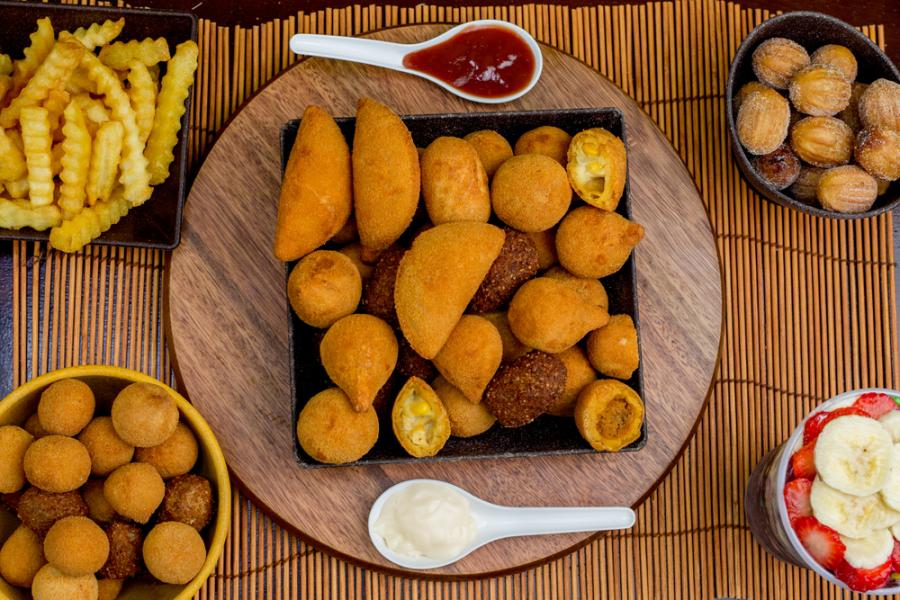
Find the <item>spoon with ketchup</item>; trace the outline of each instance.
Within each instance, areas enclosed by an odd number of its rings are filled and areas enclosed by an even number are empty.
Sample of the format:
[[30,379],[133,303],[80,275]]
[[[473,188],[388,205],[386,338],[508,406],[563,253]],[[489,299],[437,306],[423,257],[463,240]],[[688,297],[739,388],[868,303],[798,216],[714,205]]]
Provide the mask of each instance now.
[[305,34],[294,35],[290,41],[290,49],[297,54],[352,61],[391,69],[425,78],[467,100],[485,103],[500,103],[512,101],[527,93],[538,81],[542,68],[542,55],[538,44],[530,34],[516,25],[498,20],[479,20],[459,25],[430,40],[414,44],[404,44],[348,37]]

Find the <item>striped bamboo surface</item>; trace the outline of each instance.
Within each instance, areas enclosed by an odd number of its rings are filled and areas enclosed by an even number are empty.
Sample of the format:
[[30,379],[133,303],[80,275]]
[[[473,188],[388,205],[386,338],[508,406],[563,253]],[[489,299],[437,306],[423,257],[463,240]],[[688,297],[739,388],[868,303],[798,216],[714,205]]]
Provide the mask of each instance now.
[[[571,555],[537,569],[491,581],[443,582],[391,578],[333,559],[288,534],[236,492],[232,532],[217,571],[200,594],[201,598],[651,598],[836,598],[844,595],[810,572],[775,561],[754,544],[743,514],[743,492],[751,469],[766,451],[781,442],[815,403],[841,390],[870,385],[898,387],[895,275],[890,213],[868,221],[823,220],[783,209],[759,198],[741,179],[730,155],[724,116],[724,85],[730,59],[745,33],[769,15],[717,0],[695,0],[630,6],[571,8],[549,6],[448,8],[422,5],[412,8],[361,6],[315,12],[247,28],[225,28],[205,20],[200,23],[202,62],[197,81],[190,152],[195,165],[232,112],[250,94],[293,61],[286,39],[297,31],[352,35],[400,24],[498,18],[518,23],[544,42],[567,51],[599,70],[636,98],[672,141],[695,179],[709,212],[723,265],[725,302],[722,363],[696,434],[667,479],[639,510],[636,527],[630,532],[606,536]],[[76,257],[47,252],[45,245],[22,242],[0,247],[0,307],[11,307],[12,320],[0,319],[1,335],[12,338],[12,386],[60,366],[106,362],[138,369],[171,380],[162,319],[164,254],[156,251],[93,247]],[[864,32],[882,44],[883,27],[870,26]]]

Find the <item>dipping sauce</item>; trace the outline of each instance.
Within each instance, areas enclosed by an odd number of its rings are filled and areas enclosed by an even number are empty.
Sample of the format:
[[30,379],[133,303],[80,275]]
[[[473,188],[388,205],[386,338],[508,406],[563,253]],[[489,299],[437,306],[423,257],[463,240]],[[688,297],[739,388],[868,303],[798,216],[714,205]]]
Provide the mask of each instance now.
[[408,68],[428,74],[466,93],[487,98],[495,98],[511,95],[526,87],[534,74],[535,58],[529,45],[516,33],[504,27],[490,26],[480,27],[476,26],[462,31],[444,42],[407,54],[403,59],[403,65]]
[[476,524],[470,512],[468,499],[449,487],[428,483],[415,483],[390,496],[384,505],[374,527],[374,531],[383,538],[387,547],[399,554],[412,557],[424,557],[432,559],[448,559],[456,555],[470,543],[476,532]]

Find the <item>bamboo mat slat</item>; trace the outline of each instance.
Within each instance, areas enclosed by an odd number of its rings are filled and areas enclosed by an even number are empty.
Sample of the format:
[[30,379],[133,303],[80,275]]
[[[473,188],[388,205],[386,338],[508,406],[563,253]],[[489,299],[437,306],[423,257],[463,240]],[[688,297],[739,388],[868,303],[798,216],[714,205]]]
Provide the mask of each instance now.
[[[448,583],[387,577],[331,558],[285,532],[237,491],[233,498],[232,530],[220,564],[198,598],[436,599],[601,598],[851,598],[808,572],[774,560],[754,544],[743,514],[743,494],[750,471],[764,453],[785,439],[805,413],[824,398],[849,388],[874,385],[898,387],[895,267],[890,213],[865,221],[825,220],[786,210],[760,199],[741,179],[731,156],[725,122],[724,87],[730,58],[747,32],[770,15],[721,0],[690,0],[629,6],[564,7],[551,5],[450,7],[422,4],[409,8],[363,5],[298,14],[250,27],[224,27],[201,19],[199,33],[202,60],[195,88],[189,154],[196,166],[229,116],[252,93],[295,60],[285,42],[296,32],[354,35],[402,24],[496,18],[516,22],[542,41],[570,53],[597,69],[633,96],[667,135],[696,181],[716,235],[724,279],[724,330],[720,367],[696,434],[669,475],[639,510],[633,531],[606,536],[551,564],[500,579]],[[153,250],[92,247],[74,257],[50,252],[41,243],[13,242],[7,271],[0,282],[1,307],[9,297],[13,316],[1,334],[12,338],[11,382],[15,386],[49,370],[76,364],[101,363],[128,366],[172,382],[162,323],[164,254]],[[862,30],[883,46],[884,31],[880,24]]]

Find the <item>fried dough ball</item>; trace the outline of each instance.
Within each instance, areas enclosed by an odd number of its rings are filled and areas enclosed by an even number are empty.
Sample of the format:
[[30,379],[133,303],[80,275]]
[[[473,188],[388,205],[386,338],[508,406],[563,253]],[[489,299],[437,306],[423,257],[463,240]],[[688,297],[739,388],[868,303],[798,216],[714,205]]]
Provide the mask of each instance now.
[[360,412],[355,410],[346,394],[338,388],[331,388],[318,393],[309,399],[299,414],[297,426],[297,433],[299,444],[308,455],[321,463],[338,464],[356,461],[370,451],[377,440],[379,429],[378,417],[372,408]]
[[92,391],[84,382],[73,378],[58,380],[46,388],[42,393],[38,404],[37,411],[40,424],[47,433],[68,436],[75,436],[91,421],[95,407],[95,399]]
[[104,484],[104,495],[117,514],[142,524],[147,523],[162,501],[165,491],[165,484],[157,471],[152,465],[145,463],[129,463],[118,468],[109,475]]
[[861,131],[856,139],[855,150],[855,157],[860,166],[873,176],[884,181],[893,181],[900,178],[900,132],[886,129],[867,129]]
[[554,226],[563,218],[571,203],[572,193],[566,172],[557,161],[541,154],[525,154],[515,156],[504,162],[494,175],[491,186],[491,196],[493,208],[498,218],[511,227],[524,232],[544,231]]
[[825,65],[819,64],[806,67],[797,73],[791,81],[789,88],[789,94],[791,102],[798,111],[813,116],[833,116],[846,108],[849,104],[852,92],[852,85],[837,68]]
[[566,379],[566,369],[561,360],[555,356],[536,350],[520,357],[511,363],[502,367],[488,385],[483,398],[485,406],[503,427],[518,427],[528,424],[542,414],[557,401],[564,391]]
[[90,518],[100,523],[105,523],[111,521],[115,516],[115,511],[106,498],[103,491],[104,484],[104,480],[91,480],[86,483],[81,492],[88,509],[88,514]]
[[136,451],[135,460],[139,462],[148,463],[154,466],[162,478],[166,479],[187,473],[192,469],[198,458],[198,443],[192,431],[184,423],[179,423],[174,433],[160,445],[148,448],[140,448]]
[[10,493],[19,491],[24,485],[26,479],[23,464],[24,457],[28,448],[34,439],[32,435],[20,427],[12,425],[0,426],[0,493]]
[[614,211],[617,207],[625,187],[627,176],[627,156],[625,146],[622,140],[604,128],[595,128],[582,131],[575,135],[568,149],[567,173],[571,186],[582,199],[589,204],[605,210]]
[[90,455],[83,444],[72,438],[56,435],[49,435],[31,443],[25,453],[23,463],[25,475],[32,485],[45,491],[59,493],[75,490],[85,483],[90,475],[91,467]]
[[838,113],[837,117],[846,123],[850,127],[854,134],[858,132],[862,127],[858,109],[859,100],[869,85],[856,82],[852,84],[852,88],[850,100],[847,108]]
[[492,177],[501,164],[509,158],[513,156],[513,151],[508,141],[501,135],[495,131],[491,130],[480,130],[468,134],[463,139],[474,147],[476,151],[488,177]]
[[735,95],[733,100],[734,104],[734,110],[738,111],[746,98],[753,92],[760,91],[769,87],[758,81],[750,81],[742,86]]
[[432,384],[433,389],[440,399],[447,413],[450,422],[451,436],[464,438],[476,436],[490,429],[496,421],[495,417],[488,411],[484,404],[471,402],[454,386],[442,377],[438,377]]
[[348,257],[357,269],[364,285],[373,270],[373,267],[362,260],[362,247],[359,242],[355,242],[341,248],[337,251]]
[[507,312],[494,312],[481,315],[486,319],[490,321],[497,329],[500,335],[503,348],[502,363],[509,363],[532,349],[520,342],[512,332],[509,324]]
[[862,169],[855,165],[844,165],[826,170],[819,179],[817,187],[817,198],[824,209],[847,213],[860,213],[869,210],[878,196],[878,185],[876,179]]
[[741,143],[750,154],[757,155],[764,155],[775,151],[783,143],[787,136],[791,120],[791,113],[789,101],[776,91],[770,88],[752,91],[742,102],[735,121],[738,137]]
[[62,518],[70,516],[86,516],[89,512],[88,507],[81,495],[76,491],[61,493],[46,492],[34,487],[30,487],[22,494],[17,507],[17,516],[23,524],[41,536],[45,535],[56,521]]
[[551,158],[564,167],[566,163],[566,154],[572,138],[568,133],[557,127],[551,126],[542,126],[531,130],[521,135],[516,142],[514,150],[515,155],[538,154]]
[[124,579],[110,579],[98,579],[98,600],[115,600],[121,592],[124,583]]
[[576,425],[583,438],[596,450],[616,452],[635,441],[640,437],[644,414],[643,402],[634,390],[620,381],[609,379],[595,381],[585,387],[579,395],[575,409],[575,419]]
[[604,326],[591,332],[586,343],[588,357],[593,367],[606,376],[624,380],[630,379],[633,373],[639,367],[639,355],[637,333],[632,318],[628,315],[621,314],[611,316],[608,323]]
[[556,266],[548,270],[543,276],[559,280],[577,292],[582,298],[586,302],[607,310],[609,305],[608,295],[602,283],[598,280],[594,278],[589,278],[579,277],[570,273],[560,266]]
[[406,252],[402,248],[394,246],[383,251],[379,257],[365,286],[363,295],[362,310],[383,320],[394,328],[399,325],[396,312],[394,294],[397,273],[400,262]]
[[539,267],[537,250],[527,234],[506,228],[505,233],[505,240],[501,250],[475,294],[468,308],[473,312],[478,313],[492,312],[506,306],[520,285],[537,274]]
[[555,245],[555,231],[551,229],[547,230],[538,232],[527,232],[526,235],[528,235],[537,251],[539,270],[545,270],[558,262]]
[[362,292],[362,279],[359,271],[348,257],[336,251],[328,250],[316,250],[302,258],[291,271],[287,285],[287,294],[291,305],[296,315],[304,322],[313,327],[326,328],[339,319],[356,311]]
[[399,336],[398,341],[399,350],[397,363],[395,371],[398,375],[402,376],[404,380],[410,377],[415,376],[427,381],[433,379],[437,371],[433,363],[422,357],[412,349],[408,342],[403,336]]
[[854,82],[857,76],[858,66],[856,58],[853,54],[847,47],[836,44],[828,44],[818,48],[811,56],[811,63],[813,64],[829,66],[838,70],[848,82]]
[[802,160],[814,166],[825,168],[846,164],[852,156],[854,136],[853,132],[848,125],[841,120],[833,117],[806,117],[797,122],[791,129],[790,142],[793,149]]
[[427,383],[416,377],[412,377],[403,385],[395,400],[391,414],[392,428],[396,438],[407,453],[416,458],[432,456],[438,453],[450,437],[451,429],[449,417],[439,397]]
[[175,477],[166,484],[165,498],[158,514],[158,522],[171,521],[176,521],[184,523],[200,531],[212,520],[214,501],[212,487],[208,479],[192,473]]
[[574,346],[555,355],[564,365],[566,369],[566,381],[564,391],[555,402],[547,409],[548,413],[557,416],[572,416],[574,412],[574,406],[580,392],[585,387],[597,379],[597,374],[592,367],[585,352],[578,346]]
[[82,516],[71,516],[59,520],[49,530],[44,540],[44,555],[49,563],[62,573],[69,576],[81,576],[95,573],[106,563],[109,553],[109,543],[105,532],[90,518]]
[[97,600],[99,592],[96,577],[92,574],[73,577],[65,575],[48,563],[38,571],[34,578],[31,591],[34,600]]
[[159,445],[173,433],[179,421],[179,412],[175,401],[164,388],[158,385],[146,383],[132,383],[119,392],[112,404],[111,413],[112,422],[116,432],[123,441],[137,447],[149,447]]
[[799,174],[794,183],[790,186],[789,191],[795,199],[800,200],[808,204],[815,204],[817,199],[816,197],[818,182],[825,169],[807,166],[802,166]]
[[769,185],[775,189],[781,190],[791,185],[798,178],[801,168],[801,164],[797,156],[788,144],[783,144],[776,151],[766,155],[753,157],[751,163],[757,174]]
[[206,559],[206,549],[202,538],[194,528],[179,522],[171,521],[157,524],[147,535],[142,550],[144,562],[150,574],[164,583],[183,584],[190,582],[200,571]]
[[755,49],[752,55],[752,65],[754,73],[759,80],[766,85],[779,89],[786,89],[794,75],[801,69],[809,64],[810,58],[806,50],[799,44],[786,38],[776,37],[764,41]]
[[426,208],[430,219],[435,224],[457,221],[474,221],[487,222],[491,213],[491,204],[486,172],[475,148],[465,140],[456,137],[442,136],[434,140],[426,149],[422,157],[421,164],[422,191]]
[[30,416],[23,425],[23,428],[36,439],[46,436],[48,433],[41,425],[37,414],[35,413]]
[[454,329],[446,343],[435,357],[434,364],[437,369],[449,382],[455,386],[472,402],[479,403],[485,388],[498,369],[502,360],[503,346],[501,337],[495,326],[488,320],[482,317],[473,315],[464,315]]
[[109,546],[109,557],[97,574],[101,577],[111,579],[123,579],[137,575],[141,570],[141,552],[143,541],[142,529],[135,524],[118,521],[113,521],[106,528],[105,532]]
[[866,128],[880,128],[900,132],[900,83],[881,78],[871,83],[859,98],[858,111],[862,126]]
[[30,587],[37,572],[46,564],[41,539],[36,533],[24,525],[19,525],[4,542],[0,548],[0,576],[9,584],[21,587]]
[[604,211],[587,206],[574,209],[562,221],[556,235],[556,247],[561,265],[570,272],[581,277],[599,278],[615,273],[625,264],[633,248],[644,236],[644,229],[640,224],[630,221],[618,214]]
[[94,476],[105,476],[120,466],[129,463],[134,455],[134,447],[122,440],[116,432],[111,417],[101,416],[93,419],[78,436],[79,441],[84,445],[90,455],[92,466],[91,471]]

